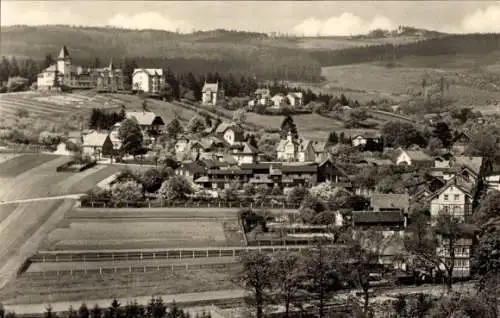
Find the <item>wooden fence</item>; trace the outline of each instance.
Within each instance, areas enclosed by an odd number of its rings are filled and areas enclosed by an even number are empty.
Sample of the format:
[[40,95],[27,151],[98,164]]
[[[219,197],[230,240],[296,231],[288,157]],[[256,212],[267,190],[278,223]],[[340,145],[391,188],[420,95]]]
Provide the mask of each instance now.
[[57,262],[89,262],[112,261],[129,261],[152,260],[185,259],[207,258],[218,257],[237,257],[248,250],[258,250],[264,252],[273,252],[284,249],[294,251],[300,251],[311,246],[301,245],[293,245],[289,246],[279,245],[274,246],[233,247],[219,248],[211,248],[184,250],[159,250],[145,251],[146,250],[129,251],[41,251],[28,259],[32,263]]
[[169,264],[141,266],[140,264],[136,264],[127,267],[119,266],[92,268],[85,268],[83,262],[81,267],[69,270],[55,270],[49,271],[25,272],[19,274],[25,277],[62,278],[78,278],[97,275],[101,276],[113,274],[140,273],[149,273],[163,271],[167,271],[174,272],[195,270],[208,269],[216,269],[239,268],[240,264],[238,263],[222,263],[200,264]]
[[189,208],[239,208],[284,209],[296,210],[300,208],[300,204],[291,204],[283,202],[273,203],[275,202],[263,202],[259,204],[256,204],[252,202],[237,202],[215,201],[209,202],[205,201],[167,202],[158,200],[152,201],[137,201],[123,202],[101,201],[93,200],[83,197],[81,200],[81,207],[92,208],[166,208],[170,207]]

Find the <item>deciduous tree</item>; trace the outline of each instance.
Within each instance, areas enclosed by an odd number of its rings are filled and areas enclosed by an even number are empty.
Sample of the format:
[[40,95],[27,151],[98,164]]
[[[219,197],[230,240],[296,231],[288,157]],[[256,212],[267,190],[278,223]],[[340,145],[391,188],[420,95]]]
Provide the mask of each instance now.
[[193,189],[192,189],[191,185],[187,179],[181,176],[173,176],[163,183],[160,189],[160,193],[166,200],[170,201],[181,200],[185,200],[188,195],[193,193]]
[[132,154],[134,157],[139,154],[142,149],[143,137],[140,126],[135,118],[131,118],[123,120],[119,128],[118,136],[122,143],[120,150],[124,153]]
[[271,301],[270,292],[272,285],[272,261],[269,255],[266,254],[259,251],[248,251],[240,257],[243,265],[242,278],[243,287],[250,291],[252,296],[246,298],[247,302],[255,308],[257,318],[263,318],[265,306]]
[[299,305],[300,301],[300,296],[304,296],[304,292],[301,288],[301,284],[303,277],[303,273],[300,265],[301,259],[299,255],[286,251],[282,251],[275,254],[272,263],[272,276],[274,296],[277,302],[284,304],[285,310],[285,317],[288,318],[290,313],[291,306]]

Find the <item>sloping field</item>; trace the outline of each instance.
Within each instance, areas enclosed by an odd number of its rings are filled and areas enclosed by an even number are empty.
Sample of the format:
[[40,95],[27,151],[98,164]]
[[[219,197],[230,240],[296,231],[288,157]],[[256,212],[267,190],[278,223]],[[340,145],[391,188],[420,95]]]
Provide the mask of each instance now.
[[24,172],[34,168],[57,158],[57,156],[48,154],[24,154],[10,159],[0,163],[0,177],[5,178],[9,178],[14,177]]
[[23,154],[0,164],[0,179],[2,182],[2,187],[0,187],[0,200],[7,201],[59,195],[83,193],[94,187],[100,181],[114,174],[118,171],[125,168],[127,166],[103,166],[99,165],[79,173],[63,172],[57,172],[55,168],[71,160],[70,157],[40,154]]
[[164,247],[189,247],[222,246],[228,246],[222,222],[201,220],[155,220],[151,221],[145,220],[138,221],[134,220],[129,221],[117,219],[81,222],[71,222],[67,228],[57,228],[49,234],[44,245],[46,249],[64,250],[101,249],[132,249]]

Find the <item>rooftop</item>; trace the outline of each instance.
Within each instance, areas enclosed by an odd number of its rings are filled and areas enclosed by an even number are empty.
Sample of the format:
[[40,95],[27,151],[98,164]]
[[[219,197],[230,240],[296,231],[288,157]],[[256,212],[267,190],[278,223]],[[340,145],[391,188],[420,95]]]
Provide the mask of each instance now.
[[354,223],[359,225],[366,224],[403,224],[405,220],[404,216],[399,212],[386,212],[364,211],[352,211],[352,219]]
[[370,204],[372,207],[383,208],[390,208],[407,209],[410,203],[410,199],[408,194],[392,194],[374,193],[370,199]]

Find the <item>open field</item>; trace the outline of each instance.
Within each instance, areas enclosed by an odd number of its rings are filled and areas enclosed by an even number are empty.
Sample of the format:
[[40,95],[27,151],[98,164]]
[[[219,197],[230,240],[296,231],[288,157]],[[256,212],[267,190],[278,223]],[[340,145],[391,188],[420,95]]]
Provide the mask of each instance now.
[[155,220],[127,220],[113,219],[111,220],[100,220],[79,222],[71,221],[67,227],[57,228],[49,234],[42,248],[49,250],[73,250],[96,249],[133,249],[167,247],[180,247],[230,246],[234,244],[238,246],[240,242],[227,242],[222,221],[181,219]]
[[73,276],[55,278],[33,277],[21,276],[0,290],[0,299],[3,304],[42,303],[48,303],[56,301],[83,301],[102,298],[106,299],[114,297],[119,298],[184,293],[233,289],[237,286],[231,281],[236,273],[228,268],[210,269],[171,272],[170,269],[161,269],[157,272],[137,273],[108,273],[104,275],[95,274],[92,278],[86,275],[81,277]]
[[151,221],[129,221],[125,220],[121,222],[117,218],[108,222],[100,220],[93,222],[71,222],[68,228],[58,228],[50,233],[44,245],[45,249],[63,250],[68,249],[74,250],[83,249],[109,249],[171,247],[185,247],[224,246],[228,244],[225,238],[224,229],[221,222],[193,220],[161,222],[157,220]]
[[500,101],[500,83],[488,70],[487,66],[472,69],[467,67],[468,63],[462,64],[457,62],[438,64],[439,68],[433,66],[443,57],[431,57],[436,62],[421,57],[415,58],[410,57],[399,60],[396,67],[387,67],[378,63],[368,63],[328,67],[322,68],[322,74],[326,79],[326,83],[322,83],[321,89],[330,93],[337,91],[346,90],[344,94],[350,98],[357,99],[361,102],[371,99],[378,99],[385,98],[396,103],[410,99],[414,96],[422,94],[422,83],[425,77],[428,86],[434,93],[439,90],[438,85],[440,78],[443,77],[447,86],[445,97],[452,99],[457,106],[475,106],[478,110],[487,109]]

